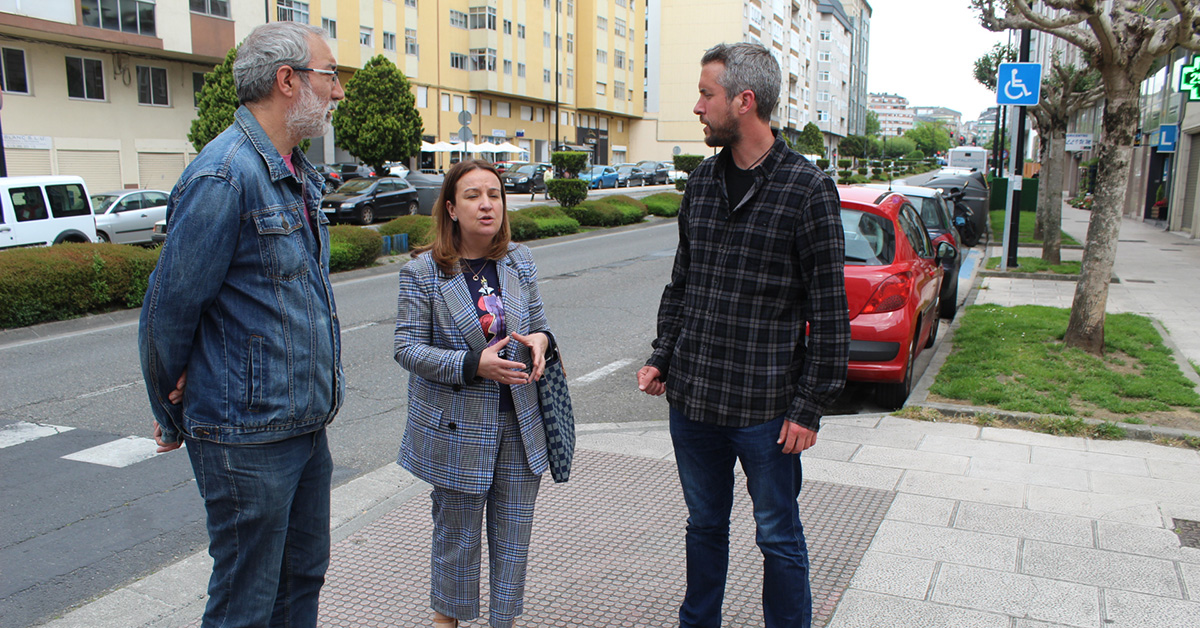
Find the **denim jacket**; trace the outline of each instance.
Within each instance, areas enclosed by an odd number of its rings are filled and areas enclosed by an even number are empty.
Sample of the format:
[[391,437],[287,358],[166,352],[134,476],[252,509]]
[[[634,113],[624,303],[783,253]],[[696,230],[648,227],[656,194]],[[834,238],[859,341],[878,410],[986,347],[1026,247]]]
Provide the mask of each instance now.
[[[183,173],[168,199],[168,235],[143,303],[139,332],[141,363],[154,416],[162,429],[164,442],[178,442],[180,434],[197,439],[230,444],[275,442],[319,429],[331,421],[342,403],[345,388],[340,356],[340,331],[328,272],[329,238],[326,216],[318,210],[322,178],[297,148],[292,151],[293,163],[303,182],[292,174],[251,111],[240,106],[233,124],[205,147]],[[182,404],[171,404],[167,397],[186,368],[187,377]],[[315,236],[300,213],[307,211]]]

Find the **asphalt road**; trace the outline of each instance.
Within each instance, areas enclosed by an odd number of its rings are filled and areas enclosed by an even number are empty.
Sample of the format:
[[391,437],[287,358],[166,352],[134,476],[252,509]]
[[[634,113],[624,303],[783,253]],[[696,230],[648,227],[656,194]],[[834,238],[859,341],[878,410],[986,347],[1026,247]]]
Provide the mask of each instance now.
[[[151,420],[136,351],[136,312],[130,311],[0,334],[0,614],[0,628],[31,626],[206,547],[202,506],[184,450],[152,456]],[[674,219],[650,219],[644,224],[531,243],[549,321],[561,346],[579,423],[666,419],[665,399],[648,397],[636,389],[634,374],[650,352],[658,301],[669,276],[677,234]],[[404,425],[407,376],[391,357],[398,260],[389,265],[337,275],[334,287],[343,333],[343,358],[348,388],[347,401],[329,432],[335,466],[335,485],[394,461]],[[867,388],[850,385],[830,413],[877,412]],[[666,189],[659,187],[632,190],[633,196]],[[917,365],[923,371],[931,351]]]

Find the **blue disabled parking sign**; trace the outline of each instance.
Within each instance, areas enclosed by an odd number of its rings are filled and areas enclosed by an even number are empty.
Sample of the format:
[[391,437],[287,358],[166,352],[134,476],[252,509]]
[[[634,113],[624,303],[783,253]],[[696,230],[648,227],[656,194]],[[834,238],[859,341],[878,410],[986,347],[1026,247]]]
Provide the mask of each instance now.
[[1041,63],[1001,63],[997,75],[997,105],[1034,106],[1039,104],[1042,67]]

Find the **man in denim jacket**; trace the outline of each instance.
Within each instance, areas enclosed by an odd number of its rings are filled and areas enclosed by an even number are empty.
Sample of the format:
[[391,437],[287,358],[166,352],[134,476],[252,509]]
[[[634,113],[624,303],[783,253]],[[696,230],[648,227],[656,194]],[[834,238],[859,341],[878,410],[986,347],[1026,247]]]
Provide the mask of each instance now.
[[279,22],[257,27],[240,47],[233,71],[239,102],[234,123],[208,144],[186,169],[170,195],[168,235],[144,302],[139,337],[142,367],[156,424],[153,431],[161,453],[185,445],[206,507],[213,568],[203,626],[316,626],[319,593],[328,566],[331,463],[325,429],[340,407],[344,394],[338,322],[328,273],[329,241],[326,218],[318,211],[322,179],[297,147],[302,139],[326,134],[333,104],[344,96],[336,71],[336,61],[320,29],[292,22]]

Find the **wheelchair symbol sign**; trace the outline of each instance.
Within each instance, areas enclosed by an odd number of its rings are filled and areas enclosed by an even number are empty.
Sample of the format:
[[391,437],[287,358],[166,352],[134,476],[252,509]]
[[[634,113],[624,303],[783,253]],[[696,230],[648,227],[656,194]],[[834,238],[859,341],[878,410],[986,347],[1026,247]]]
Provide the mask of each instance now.
[[1040,96],[1041,76],[1042,65],[1038,63],[1001,63],[997,75],[997,105],[1034,106],[1038,104]]

